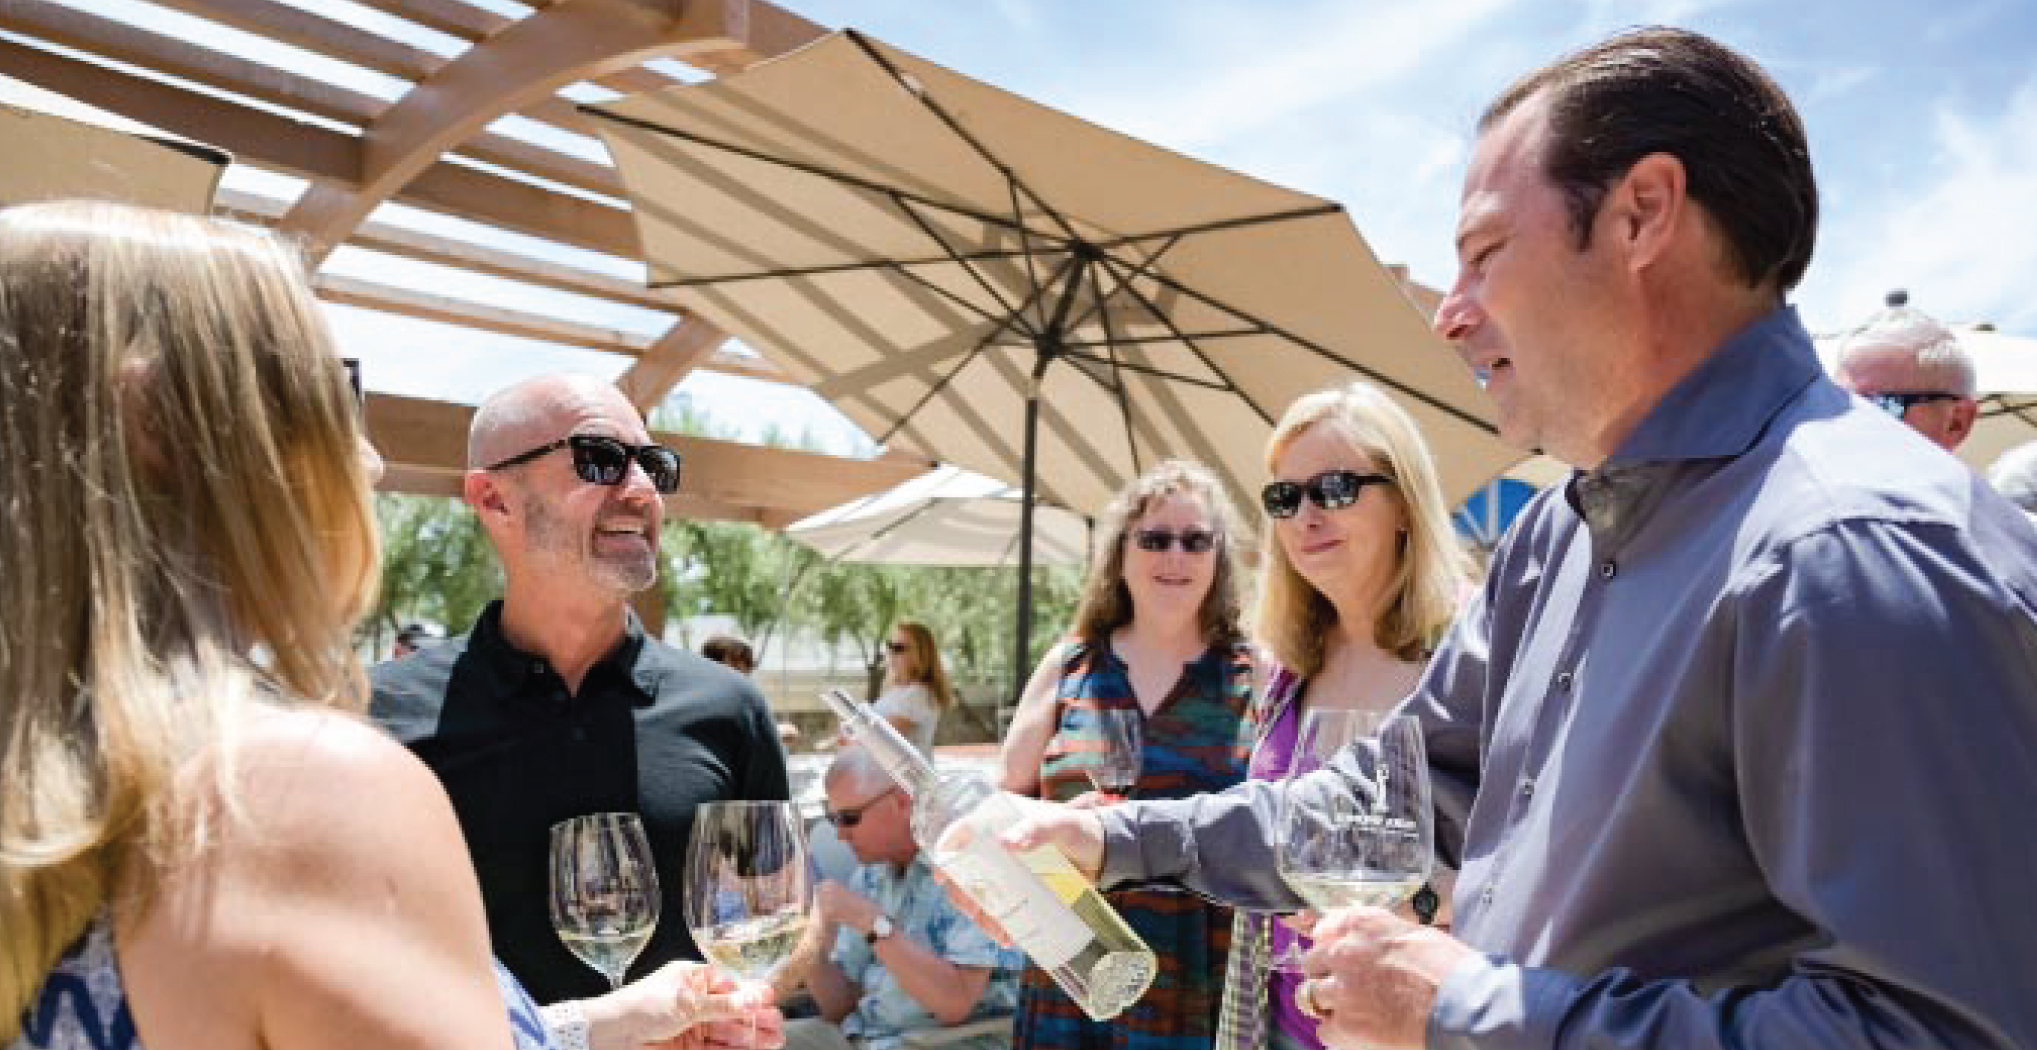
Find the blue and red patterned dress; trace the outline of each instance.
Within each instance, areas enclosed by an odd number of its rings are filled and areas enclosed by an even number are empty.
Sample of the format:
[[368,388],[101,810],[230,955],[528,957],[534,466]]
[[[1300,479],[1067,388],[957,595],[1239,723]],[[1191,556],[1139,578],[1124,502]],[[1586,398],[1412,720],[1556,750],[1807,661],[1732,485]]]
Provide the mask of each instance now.
[[[1232,921],[1230,909],[1213,905],[1184,890],[1154,888],[1105,893],[1108,901],[1158,955],[1159,973],[1151,989],[1125,1013],[1106,1023],[1093,1022],[1039,968],[1027,968],[1014,1027],[1014,1050],[1208,1050],[1214,1037]],[[1253,674],[1249,648],[1240,642],[1212,647],[1185,667],[1173,689],[1142,722],[1142,770],[1133,798],[1177,798],[1229,788],[1243,779],[1253,737],[1249,714]],[[1063,669],[1057,688],[1057,728],[1045,749],[1040,772],[1040,797],[1062,801],[1093,789],[1085,771],[1104,744],[1095,712],[1102,709],[1139,709],[1126,667],[1105,642],[1064,645]]]

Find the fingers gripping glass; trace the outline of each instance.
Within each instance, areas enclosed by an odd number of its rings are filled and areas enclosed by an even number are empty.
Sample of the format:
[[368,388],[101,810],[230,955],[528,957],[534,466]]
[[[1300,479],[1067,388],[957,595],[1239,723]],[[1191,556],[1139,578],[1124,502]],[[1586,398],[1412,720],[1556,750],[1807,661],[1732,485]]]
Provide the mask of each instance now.
[[[722,801],[699,805],[686,853],[685,898],[686,921],[697,945],[713,964],[730,975],[754,981],[769,980],[799,946],[805,934],[813,904],[813,886],[805,828],[793,803],[781,801]],[[755,1043],[755,1013],[750,1014],[750,1045]]]
[[1206,553],[1213,549],[1216,538],[1214,533],[1208,530],[1185,530],[1179,533],[1163,529],[1137,530],[1133,535],[1134,541],[1141,550],[1153,553],[1166,553],[1178,543],[1185,553],[1194,554]]
[[658,493],[668,495],[678,491],[681,474],[681,458],[676,451],[658,444],[632,445],[613,438],[596,435],[571,435],[493,464],[486,469],[497,471],[531,461],[562,448],[571,449],[573,456],[573,467],[577,476],[588,484],[614,486],[623,483],[633,460],[643,468]]
[[1909,409],[1918,404],[1946,401],[1965,400],[1960,394],[1941,391],[1918,391],[1914,392],[1886,392],[1864,395],[1866,400],[1898,419],[1903,419]]
[[1261,494],[1263,507],[1269,516],[1276,519],[1289,519],[1299,512],[1304,495],[1320,509],[1327,511],[1340,509],[1356,503],[1367,486],[1375,484],[1390,484],[1393,479],[1381,474],[1340,470],[1324,471],[1302,482],[1276,481],[1264,486]]

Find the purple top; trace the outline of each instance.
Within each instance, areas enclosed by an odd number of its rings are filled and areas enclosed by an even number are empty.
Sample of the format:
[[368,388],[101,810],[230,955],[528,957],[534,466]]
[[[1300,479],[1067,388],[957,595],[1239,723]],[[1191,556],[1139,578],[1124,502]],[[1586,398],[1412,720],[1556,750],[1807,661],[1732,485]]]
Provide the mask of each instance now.
[[[1273,967],[1267,973],[1268,1016],[1274,1028],[1312,1050],[1323,1050],[1316,1022],[1300,1012],[1294,997],[1302,975],[1283,967]],[[1248,779],[1276,781],[1285,777],[1293,756],[1303,705],[1298,702],[1287,703],[1253,752],[1248,769]],[[1293,945],[1296,951],[1306,951],[1313,943],[1278,920],[1268,923],[1270,949],[1278,959]]]

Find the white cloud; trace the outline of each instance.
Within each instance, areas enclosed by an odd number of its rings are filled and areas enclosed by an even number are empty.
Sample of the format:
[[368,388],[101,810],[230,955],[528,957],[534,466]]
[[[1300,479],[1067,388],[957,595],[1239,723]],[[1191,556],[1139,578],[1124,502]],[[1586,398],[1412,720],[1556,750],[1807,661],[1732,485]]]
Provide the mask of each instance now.
[[2033,275],[2037,275],[2037,78],[2012,94],[1997,113],[1980,113],[1941,101],[1934,109],[1930,148],[1908,150],[1916,165],[1914,174],[1850,204],[1847,216],[1835,216],[1803,296],[1814,328],[1834,328],[1853,322],[1880,305],[1883,293],[1896,286],[1909,289],[1913,305],[1951,322],[1990,320],[2006,331],[2037,334],[2037,298],[2032,295]]

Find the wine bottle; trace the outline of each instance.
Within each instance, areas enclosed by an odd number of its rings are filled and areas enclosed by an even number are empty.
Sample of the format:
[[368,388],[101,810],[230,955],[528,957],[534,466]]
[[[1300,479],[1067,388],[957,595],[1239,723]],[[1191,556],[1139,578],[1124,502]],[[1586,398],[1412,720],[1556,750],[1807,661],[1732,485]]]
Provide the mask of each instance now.
[[913,800],[912,833],[933,864],[984,913],[994,918],[1016,944],[1094,1020],[1109,1020],[1143,996],[1157,973],[1157,957],[1064,855],[1048,846],[1017,855],[1002,845],[999,836],[1023,816],[1017,802],[977,772],[938,773],[925,756],[873,710],[835,689],[822,695],[853,740],[863,746]]

